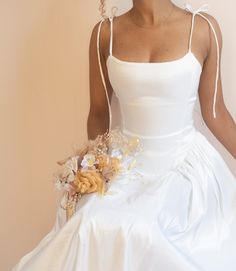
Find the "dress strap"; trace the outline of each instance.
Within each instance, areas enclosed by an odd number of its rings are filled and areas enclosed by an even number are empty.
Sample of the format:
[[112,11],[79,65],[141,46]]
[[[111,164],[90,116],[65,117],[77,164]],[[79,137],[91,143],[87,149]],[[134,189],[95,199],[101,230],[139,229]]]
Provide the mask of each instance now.
[[192,14],[191,27],[189,41],[189,46],[188,51],[191,52],[192,37],[193,33],[194,21],[195,17],[195,13]]
[[207,17],[200,13],[201,11],[203,12],[207,11],[208,5],[209,4],[204,4],[199,8],[195,10],[194,11],[192,7],[189,3],[185,3],[185,10],[187,10],[193,13],[192,20],[191,30],[189,44],[189,51],[191,51],[191,44],[193,28],[194,23],[194,19],[196,14],[200,16],[206,20],[209,24],[213,32],[215,38],[217,49],[217,66],[216,70],[215,87],[214,91],[213,108],[213,115],[215,119],[216,117],[216,112],[215,108],[216,104],[216,99],[218,86],[219,68],[219,46],[217,36],[214,28],[212,24]]
[[111,15],[109,16],[110,26],[110,37],[109,50],[109,54],[112,55],[113,47],[113,19],[116,15],[116,13],[118,9],[116,6],[113,6],[111,9]]
[[109,17],[110,23],[110,37],[109,50],[109,54],[112,55],[113,43],[113,16],[111,16]]
[[[112,120],[112,112],[109,97],[107,89],[105,80],[101,63],[100,48],[100,35],[102,23],[107,19],[105,18],[103,18],[100,22],[98,26],[97,39],[97,54],[100,72],[102,81],[106,96],[108,106],[109,116],[109,125],[108,132],[112,131],[111,130]],[[111,9],[111,14],[109,17],[110,23],[111,21],[110,28],[110,40],[109,53],[112,54],[112,50],[113,32],[113,17],[114,17],[117,10],[118,10],[116,6],[113,6]]]
[[108,105],[109,117],[109,125],[108,132],[110,132],[111,128],[112,118],[112,114],[111,107],[110,103],[107,89],[106,84],[104,77],[104,76],[101,63],[100,50],[100,38],[101,26],[105,19],[104,17],[100,22],[98,27],[97,38],[97,53],[99,66],[101,77],[105,92]]

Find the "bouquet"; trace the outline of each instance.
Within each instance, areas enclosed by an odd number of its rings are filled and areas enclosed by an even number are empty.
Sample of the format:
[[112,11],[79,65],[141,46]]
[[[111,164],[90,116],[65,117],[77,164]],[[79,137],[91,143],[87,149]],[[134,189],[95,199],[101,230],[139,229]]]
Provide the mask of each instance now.
[[54,180],[56,188],[64,191],[63,198],[64,204],[61,203],[61,207],[66,210],[66,214],[67,220],[76,212],[76,204],[83,195],[96,192],[99,195],[104,196],[107,192],[108,188],[117,175],[134,167],[136,162],[135,157],[141,149],[140,141],[138,137],[125,136],[119,128],[115,128],[109,132],[99,135],[93,140],[89,140],[80,148],[75,149],[73,155],[72,155],[65,159],[57,162],[61,167],[59,171],[54,174],[55,179]]

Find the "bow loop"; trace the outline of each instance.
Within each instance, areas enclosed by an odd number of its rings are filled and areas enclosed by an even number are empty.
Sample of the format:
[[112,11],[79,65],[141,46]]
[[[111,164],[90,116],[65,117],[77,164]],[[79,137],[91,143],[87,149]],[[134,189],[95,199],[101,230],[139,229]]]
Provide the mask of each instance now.
[[189,3],[185,3],[184,6],[185,10],[187,10],[193,13],[194,14],[201,12],[206,12],[208,10],[209,4],[206,3],[201,6],[198,8],[194,10],[191,4]]
[[111,13],[110,18],[111,19],[116,16],[116,13],[118,9],[117,6],[113,6],[111,9]]

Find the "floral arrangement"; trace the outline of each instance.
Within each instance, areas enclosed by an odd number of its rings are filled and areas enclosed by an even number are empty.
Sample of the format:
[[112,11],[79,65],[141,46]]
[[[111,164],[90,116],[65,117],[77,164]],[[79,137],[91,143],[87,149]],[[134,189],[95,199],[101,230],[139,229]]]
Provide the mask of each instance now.
[[140,141],[138,137],[125,136],[119,128],[115,128],[109,132],[104,133],[103,135],[99,135],[93,140],[89,140],[80,148],[74,150],[74,154],[63,160],[57,162],[61,167],[59,171],[54,174],[54,182],[57,189],[64,191],[63,198],[64,204],[61,203],[61,207],[66,210],[67,221],[75,212],[76,208],[76,204],[81,197],[85,194],[96,192],[100,195],[105,195],[112,180],[114,180],[117,175],[134,167],[136,162],[135,157],[141,149]]

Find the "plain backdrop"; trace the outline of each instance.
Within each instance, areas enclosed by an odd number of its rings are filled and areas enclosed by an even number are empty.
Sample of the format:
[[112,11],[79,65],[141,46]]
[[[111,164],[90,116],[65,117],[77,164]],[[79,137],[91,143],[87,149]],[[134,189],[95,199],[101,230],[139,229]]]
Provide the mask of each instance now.
[[[0,137],[0,214],[1,218],[0,237],[0,270],[6,271],[11,269],[23,255],[32,250],[53,226],[59,198],[59,194],[55,189],[52,182],[53,172],[59,168],[55,162],[71,154],[73,144],[80,144],[87,139],[86,123],[89,106],[88,63],[88,46],[92,28],[101,18],[98,10],[99,2],[76,0],[67,1],[57,0],[0,0],[0,9],[0,126],[1,130]],[[236,56],[236,37],[233,26],[236,22],[235,11],[236,5],[233,0],[220,1],[214,0],[206,1],[188,1],[195,9],[205,2],[209,4],[209,13],[216,17],[221,27],[223,36],[222,69],[222,78],[225,103],[236,120],[236,74],[235,70]],[[232,157],[214,137],[201,121],[198,114],[197,120],[200,129],[221,153],[232,171],[236,174],[236,162]],[[121,13],[131,6],[131,1],[123,0],[112,1],[108,0],[108,11],[112,5],[117,5]],[[113,100],[114,115],[116,114],[117,102]],[[184,2],[178,0],[177,4],[181,6]]]

